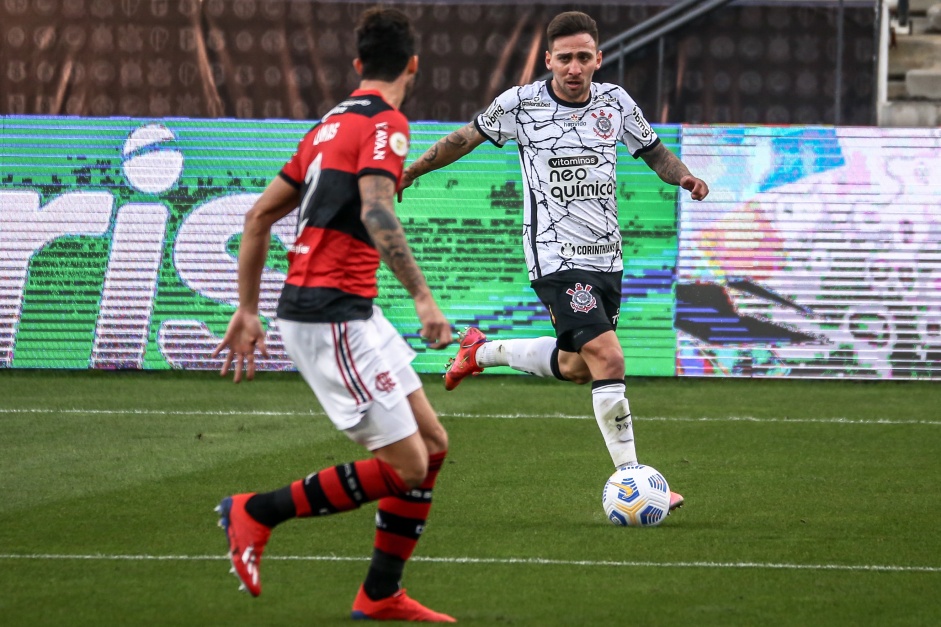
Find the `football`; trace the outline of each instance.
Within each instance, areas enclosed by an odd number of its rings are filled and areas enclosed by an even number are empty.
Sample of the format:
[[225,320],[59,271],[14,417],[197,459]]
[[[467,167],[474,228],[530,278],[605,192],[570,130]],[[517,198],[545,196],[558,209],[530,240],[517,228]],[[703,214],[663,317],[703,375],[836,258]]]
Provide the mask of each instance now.
[[661,473],[651,466],[635,464],[622,466],[617,469],[606,482],[603,490],[602,503],[607,518],[614,524],[620,526],[656,526],[664,520],[669,512],[670,490],[667,481]]

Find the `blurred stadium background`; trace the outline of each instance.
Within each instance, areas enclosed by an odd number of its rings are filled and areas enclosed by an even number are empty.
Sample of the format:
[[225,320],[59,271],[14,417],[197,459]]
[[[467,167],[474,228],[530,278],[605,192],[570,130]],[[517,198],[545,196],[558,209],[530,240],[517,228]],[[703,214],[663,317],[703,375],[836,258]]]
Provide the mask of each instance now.
[[[367,3],[290,0],[5,0],[1,6],[3,42],[0,113],[22,115],[201,117],[317,119],[358,83],[349,61],[354,52],[350,24]],[[872,1],[683,1],[579,2],[576,7],[596,17],[608,58],[598,78],[622,83],[641,105],[653,123],[873,124],[875,117],[878,5]],[[467,121],[509,85],[527,83],[543,73],[544,27],[554,14],[577,5],[563,2],[392,2],[407,9],[421,35],[422,80],[405,111],[412,120]],[[636,49],[640,37],[616,38],[675,7],[682,7],[656,26],[671,29]],[[839,70],[842,74],[839,116],[833,106]]]
[[[526,2],[399,2],[421,31],[422,76],[406,112],[413,121],[410,159],[484,108],[501,89],[543,76],[544,24],[557,12],[577,7],[598,20],[606,58],[597,79],[625,84],[667,145],[711,185],[708,201],[694,204],[624,153],[618,163],[619,194],[626,264],[620,329],[640,450],[688,500],[686,508],[649,533],[613,528],[601,513],[599,489],[611,470],[582,388],[529,377],[482,377],[449,394],[437,382],[446,357],[421,345],[411,304],[388,272],[380,274],[380,305],[419,353],[415,362],[453,443],[428,534],[408,570],[410,593],[470,625],[688,624],[699,625],[937,625],[941,509],[937,379],[941,378],[941,52],[941,4],[927,0],[809,0]],[[5,625],[342,625],[365,564],[374,511],[280,527],[266,554],[264,597],[238,598],[211,507],[233,489],[265,489],[363,453],[330,426],[296,373],[264,372],[252,386],[220,382],[210,355],[236,303],[235,264],[244,213],[314,121],[355,86],[351,26],[366,3],[293,0],[0,0],[0,493],[0,621]],[[551,334],[548,316],[527,283],[519,243],[523,193],[516,151],[484,145],[458,164],[420,179],[397,209],[433,288],[454,325],[477,324],[493,338]],[[273,314],[294,229],[291,216],[276,227],[261,300],[273,355],[264,370],[290,370]]]
[[[621,335],[631,375],[935,378],[941,370],[941,185],[941,135],[939,131],[941,8],[928,0],[628,2],[392,2],[408,11],[419,31],[423,74],[405,111],[414,122],[411,157],[485,107],[502,89],[543,76],[544,24],[561,9],[580,8],[598,20],[606,59],[596,79],[622,83],[638,101],[663,138],[713,189],[706,203],[691,203],[625,154],[618,168],[626,264]],[[3,0],[0,4],[0,235],[4,272],[0,293],[0,368],[213,368],[206,352],[221,334],[235,301],[234,268],[242,214],[292,151],[297,136],[355,86],[351,25],[366,3],[281,0]],[[420,181],[399,209],[426,269],[456,326],[475,324],[496,335],[540,335],[550,331],[546,315],[524,280],[517,238],[522,202],[516,152],[484,146],[462,162]],[[414,334],[411,309],[386,273],[380,302],[421,353],[417,364],[424,373],[440,371],[444,357],[425,352]],[[273,242],[263,309],[270,320],[292,231],[289,217]],[[273,369],[290,368],[272,328]]]

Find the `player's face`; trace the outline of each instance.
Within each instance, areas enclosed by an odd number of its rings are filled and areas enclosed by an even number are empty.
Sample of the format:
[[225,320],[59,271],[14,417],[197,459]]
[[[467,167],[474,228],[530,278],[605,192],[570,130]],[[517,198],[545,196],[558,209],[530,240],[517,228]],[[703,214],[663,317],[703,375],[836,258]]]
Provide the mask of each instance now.
[[591,81],[594,73],[600,65],[602,56],[593,38],[587,32],[573,35],[555,38],[552,47],[546,54],[546,66],[553,73],[552,85],[556,95],[564,100],[575,103],[585,101],[589,95]]

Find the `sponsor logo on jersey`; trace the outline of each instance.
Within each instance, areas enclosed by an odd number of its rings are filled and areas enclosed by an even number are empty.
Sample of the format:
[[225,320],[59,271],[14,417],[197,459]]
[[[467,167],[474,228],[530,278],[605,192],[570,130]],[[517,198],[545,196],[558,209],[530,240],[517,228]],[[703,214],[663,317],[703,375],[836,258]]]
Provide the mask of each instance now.
[[619,251],[619,245],[616,241],[612,243],[600,244],[582,245],[576,247],[576,254],[582,256],[605,255]]
[[313,140],[313,146],[330,140],[334,138],[337,134],[340,124],[339,122],[335,123],[331,123],[321,124],[318,128]]
[[566,168],[576,166],[593,166],[599,163],[598,157],[594,155],[581,155],[581,156],[549,158],[548,163],[551,168]]
[[300,244],[294,244],[289,248],[289,252],[293,254],[299,254],[301,255],[306,254],[310,251],[310,247],[308,245]]
[[522,109],[543,108],[552,108],[552,103],[545,101],[541,100],[540,96],[535,97],[530,99],[526,99],[522,100],[520,104]]
[[375,125],[376,130],[373,157],[374,161],[381,161],[385,159],[387,153],[386,150],[389,144],[388,123],[386,122],[380,122]]
[[635,105],[631,113],[638,127],[641,131],[641,139],[646,139],[652,136],[652,129],[644,118],[639,107]]
[[587,122],[582,120],[581,115],[574,113],[569,116],[569,120],[563,122],[563,126],[571,128],[574,127],[580,127],[587,126]]
[[505,111],[498,103],[494,102],[482,116],[483,119],[491,125],[494,125],[501,116],[504,115]]
[[400,132],[394,132],[389,139],[391,150],[399,157],[404,157],[407,155],[409,148],[409,144],[408,140],[404,134]]
[[615,194],[615,185],[613,181],[587,181],[591,168],[599,163],[598,157],[593,155],[581,155],[579,156],[550,158],[547,163],[551,167],[549,174],[549,195],[560,203],[576,200],[581,200],[607,198],[613,198]]
[[570,305],[575,312],[585,313],[597,307],[597,303],[596,299],[591,293],[593,287],[589,284],[583,285],[577,282],[573,288],[566,289],[566,293],[572,297]]
[[370,100],[362,99],[359,100],[355,99],[350,99],[341,102],[322,117],[322,122],[327,120],[330,116],[345,113],[350,108],[356,106],[368,106],[372,104]]
[[561,258],[570,259],[575,256],[591,256],[606,255],[618,252],[620,247],[617,242],[601,244],[577,245],[567,242],[562,245],[559,254]]
[[602,109],[596,113],[594,112],[590,115],[595,119],[595,123],[593,129],[596,135],[602,139],[607,139],[612,136],[614,128],[611,118],[613,117],[613,113],[607,113]]

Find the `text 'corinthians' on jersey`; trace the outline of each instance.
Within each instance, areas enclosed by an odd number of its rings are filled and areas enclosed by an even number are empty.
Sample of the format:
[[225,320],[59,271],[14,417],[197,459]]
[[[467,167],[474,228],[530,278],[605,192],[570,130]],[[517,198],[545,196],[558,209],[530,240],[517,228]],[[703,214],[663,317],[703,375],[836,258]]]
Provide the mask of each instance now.
[[624,143],[635,158],[657,145],[660,141],[636,103],[622,87],[606,83],[591,83],[589,98],[583,103],[567,103],[558,98],[552,89],[550,80],[512,88],[499,95],[488,108],[475,119],[476,129],[500,148],[512,139],[518,143],[524,189],[523,244],[530,280],[564,270],[577,269],[606,272],[623,270],[621,236],[618,222],[616,170],[617,143]]
[[385,101],[377,91],[357,90],[331,110],[300,142],[295,153],[281,171],[280,176],[299,190],[300,198],[297,237],[288,254],[289,264],[288,273],[278,306],[278,317],[301,322],[327,322],[369,318],[372,311],[372,300],[377,294],[376,274],[380,263],[380,256],[362,221],[359,178],[371,175],[386,176],[399,184],[409,146],[408,122],[404,115]]

